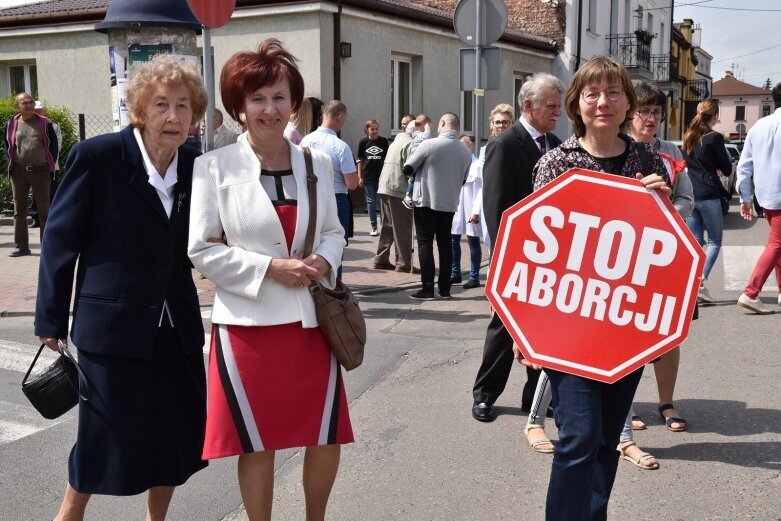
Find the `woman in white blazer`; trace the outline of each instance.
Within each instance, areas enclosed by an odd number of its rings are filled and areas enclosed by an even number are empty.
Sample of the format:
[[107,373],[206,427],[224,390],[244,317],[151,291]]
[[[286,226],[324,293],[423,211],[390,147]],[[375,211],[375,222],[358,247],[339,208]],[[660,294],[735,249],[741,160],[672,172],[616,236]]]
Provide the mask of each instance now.
[[315,281],[332,288],[344,245],[344,233],[337,216],[330,158],[312,150],[314,173],[318,176],[316,225],[312,255],[302,257],[309,214],[305,160],[302,149],[282,136],[291,112],[299,107],[303,98],[303,81],[293,58],[275,38],[263,41],[256,52],[240,52],[227,61],[221,74],[221,96],[227,112],[238,122],[243,115],[248,128],[236,143],[201,156],[194,166],[189,253],[195,267],[216,284],[209,369],[208,405],[204,460],[238,455],[239,486],[250,521],[270,519],[273,493],[275,450],[306,446],[303,475],[307,519],[324,519],[328,499],[338,468],[341,444],[354,441],[340,368],[317,325],[315,308],[308,286]]

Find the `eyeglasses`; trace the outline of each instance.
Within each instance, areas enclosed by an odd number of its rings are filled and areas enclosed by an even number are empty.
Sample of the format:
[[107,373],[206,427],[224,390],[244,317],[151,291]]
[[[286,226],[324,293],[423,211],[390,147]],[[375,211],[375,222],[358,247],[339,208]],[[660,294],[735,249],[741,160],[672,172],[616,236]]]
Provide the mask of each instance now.
[[658,121],[664,121],[666,117],[666,113],[663,110],[659,109],[652,110],[648,109],[640,109],[636,111],[636,115],[643,120],[648,120],[652,116]]
[[616,101],[620,99],[624,96],[624,92],[622,88],[614,87],[616,88],[611,88],[606,91],[590,90],[581,92],[581,97],[585,103],[591,105],[597,103],[601,95],[605,94],[608,100],[612,101]]
[[512,122],[511,120],[495,120],[497,121],[492,121],[493,126],[502,126],[504,127],[509,126],[513,123]]

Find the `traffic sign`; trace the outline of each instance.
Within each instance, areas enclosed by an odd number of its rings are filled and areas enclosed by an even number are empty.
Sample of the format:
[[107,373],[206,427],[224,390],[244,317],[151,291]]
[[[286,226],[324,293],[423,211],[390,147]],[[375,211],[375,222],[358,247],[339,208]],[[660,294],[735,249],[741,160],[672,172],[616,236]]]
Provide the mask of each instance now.
[[198,20],[207,28],[214,29],[224,26],[230,20],[235,8],[236,0],[186,0],[192,12]]
[[[461,0],[455,9],[454,18],[454,29],[462,41],[467,45],[473,47],[490,45],[499,39],[506,29],[507,23],[507,11],[503,0]],[[480,8],[481,15],[478,21],[478,3],[481,3]]]
[[488,299],[526,358],[542,366],[608,383],[612,383],[682,343],[687,336],[704,262],[704,253],[668,199],[656,191],[646,189],[638,180],[575,168],[503,212],[486,288]]
[[491,46],[483,48],[480,54],[481,60],[481,65],[480,69],[481,77],[480,84],[476,85],[477,57],[476,49],[466,48],[460,49],[459,73],[460,79],[460,85],[459,90],[464,91],[469,91],[477,89],[496,90],[500,88],[501,80],[501,69],[500,48]]

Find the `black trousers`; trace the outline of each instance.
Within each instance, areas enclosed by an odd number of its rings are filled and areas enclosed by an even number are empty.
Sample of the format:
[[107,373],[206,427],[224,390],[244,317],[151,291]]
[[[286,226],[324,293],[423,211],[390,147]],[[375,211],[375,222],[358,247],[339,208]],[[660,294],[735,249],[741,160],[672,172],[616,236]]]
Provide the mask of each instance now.
[[452,261],[451,230],[454,213],[438,211],[425,207],[415,207],[414,212],[415,225],[422,284],[424,289],[433,289],[434,284],[435,268],[433,245],[436,239],[439,259],[438,289],[442,293],[449,293],[451,285],[450,280]]
[[[493,404],[504,390],[514,361],[512,350],[513,341],[497,313],[493,313],[487,329],[482,363],[477,374],[473,390],[474,403],[484,403]],[[526,367],[527,380],[522,393],[522,407],[528,410],[532,402],[539,377],[541,371]],[[543,416],[546,411],[542,411]]]

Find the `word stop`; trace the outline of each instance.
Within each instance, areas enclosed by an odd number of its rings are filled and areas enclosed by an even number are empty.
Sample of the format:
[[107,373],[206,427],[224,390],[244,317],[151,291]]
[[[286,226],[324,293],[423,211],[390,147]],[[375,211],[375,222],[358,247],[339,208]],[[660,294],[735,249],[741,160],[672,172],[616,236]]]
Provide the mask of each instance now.
[[[523,241],[522,251],[528,262],[516,261],[502,291],[502,297],[541,307],[555,306],[561,313],[574,314],[601,321],[607,320],[618,326],[632,326],[643,332],[656,331],[663,336],[669,333],[678,297],[646,290],[651,267],[667,267],[674,260],[678,245],[676,238],[671,232],[646,226],[638,231],[629,223],[619,220],[610,220],[603,223],[601,217],[573,211],[568,215],[554,206],[539,206],[530,215],[530,225],[534,238]],[[572,228],[571,243],[560,243],[552,229],[564,229],[566,225]],[[596,241],[594,258],[584,258],[585,250]],[[613,282],[631,275],[628,285]],[[562,269],[561,262],[565,259],[566,263]],[[554,264],[555,269],[546,266]]]

